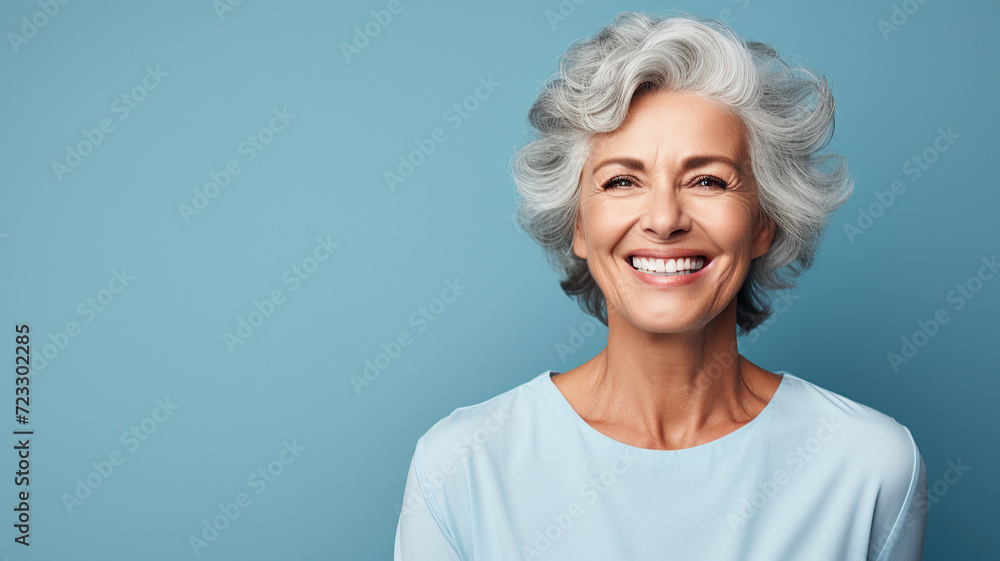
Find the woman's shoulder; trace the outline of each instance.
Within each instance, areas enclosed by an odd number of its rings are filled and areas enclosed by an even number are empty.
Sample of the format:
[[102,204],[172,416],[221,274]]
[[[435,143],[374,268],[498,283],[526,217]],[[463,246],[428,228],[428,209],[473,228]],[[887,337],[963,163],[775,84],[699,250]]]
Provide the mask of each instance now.
[[873,430],[883,437],[885,433],[898,435],[908,434],[908,430],[893,417],[874,408],[834,391],[821,386],[811,381],[792,374],[786,371],[777,371],[789,380],[785,400],[785,405],[789,412],[822,414],[836,417],[858,429]]
[[[921,453],[910,430],[891,416],[813,383],[793,376],[789,388],[789,408],[795,416],[808,417],[807,408],[814,408],[821,424],[829,427],[825,435],[818,432],[812,437],[819,442],[824,436],[830,443],[816,442],[816,456],[826,456],[827,473],[836,474],[837,480],[857,490],[854,495],[872,507],[871,559],[886,551],[894,551],[898,548],[919,548],[923,538],[923,528],[926,522],[927,472]],[[804,447],[808,450],[814,443],[806,440]]]
[[424,457],[436,462],[465,459],[474,454],[501,446],[503,441],[516,437],[522,431],[529,431],[538,416],[544,413],[545,409],[542,405],[546,392],[543,386],[550,371],[546,371],[513,388],[482,402],[457,408],[431,426],[418,440],[418,450]]
[[922,461],[916,442],[909,429],[893,417],[874,408],[787,372],[779,372],[790,382],[783,396],[782,409],[786,414],[779,416],[778,422],[796,426],[809,435],[822,443],[835,442],[833,449],[839,449],[850,456],[844,460],[862,468],[871,475],[896,486],[908,487],[917,477]]

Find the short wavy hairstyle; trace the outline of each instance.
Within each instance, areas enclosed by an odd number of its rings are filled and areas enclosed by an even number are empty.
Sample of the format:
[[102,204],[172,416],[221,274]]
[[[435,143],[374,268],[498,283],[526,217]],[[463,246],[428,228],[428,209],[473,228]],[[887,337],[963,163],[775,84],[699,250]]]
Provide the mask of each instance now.
[[751,261],[748,273],[737,295],[737,325],[744,336],[772,314],[769,291],[794,287],[798,276],[811,266],[830,214],[844,203],[854,187],[844,158],[836,154],[818,154],[831,141],[834,127],[834,100],[825,77],[805,65],[792,63],[766,44],[747,41],[721,21],[685,14],[672,17],[651,17],[637,12],[623,12],[593,37],[573,43],[560,59],[558,72],[544,83],[527,116],[535,138],[514,154],[510,169],[520,197],[515,216],[516,223],[546,250],[548,261],[561,275],[560,286],[583,310],[607,325],[606,300],[585,262],[573,253],[573,237],[579,201],[581,173],[596,134],[614,131],[623,123],[633,97],[648,90],[694,93],[720,102],[742,119],[748,131],[748,148],[762,212],[775,223],[775,236],[767,253]]

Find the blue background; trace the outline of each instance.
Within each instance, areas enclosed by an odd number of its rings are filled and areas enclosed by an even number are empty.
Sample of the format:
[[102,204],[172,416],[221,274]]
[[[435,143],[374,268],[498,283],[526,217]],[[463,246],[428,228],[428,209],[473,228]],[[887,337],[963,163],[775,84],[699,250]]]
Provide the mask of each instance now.
[[[0,555],[13,559],[182,559],[196,557],[190,540],[242,492],[252,501],[197,556],[208,559],[389,559],[406,472],[417,437],[454,408],[483,401],[550,369],[564,371],[594,356],[605,344],[606,330],[583,327],[583,345],[571,331],[592,322],[562,293],[540,250],[513,225],[514,189],[507,164],[528,139],[526,111],[568,44],[595,32],[624,9],[663,14],[663,2],[515,1],[476,4],[407,2],[385,25],[370,22],[389,2],[245,2],[221,13],[211,2],[70,2],[44,18],[43,1],[0,4],[3,180],[0,203],[0,312],[6,380],[0,386],[5,437],[0,457]],[[785,308],[755,336],[740,339],[743,353],[768,370],[785,370],[886,413],[910,428],[923,454],[932,490],[925,559],[985,559],[995,552],[998,495],[997,328],[1000,280],[970,281],[1000,248],[994,166],[998,149],[998,5],[992,2],[816,2],[721,0],[670,4],[669,8],[719,18],[826,73],[838,100],[834,148],[849,158],[856,193],[833,217],[818,259]],[[31,429],[30,549],[14,544],[14,429]],[[31,327],[30,423],[14,423],[14,325]],[[941,308],[949,317],[906,363],[892,366],[888,358]],[[403,182],[390,187],[384,177],[439,127],[444,137]],[[53,168],[103,120],[115,126],[71,171],[58,174]],[[195,197],[232,159],[241,169],[212,199]],[[402,331],[410,337],[369,381],[362,372]],[[471,110],[458,118],[451,107],[473,95],[482,80],[496,83]],[[877,195],[898,180],[907,188],[879,212]],[[367,24],[377,34],[353,54],[343,50]],[[225,342],[249,316],[257,326],[240,343]],[[311,261],[319,237],[337,246],[324,261]],[[923,156],[936,158],[916,179],[905,163]],[[948,127],[957,136],[945,151],[927,151]],[[437,302],[448,281],[465,286],[450,303]],[[949,301],[949,291],[969,282],[975,297]],[[961,478],[944,481],[949,461],[970,467]],[[263,149],[247,162],[249,136],[259,136]],[[271,480],[263,490],[257,470],[271,467]],[[879,20],[891,22],[895,5],[897,28],[880,32]],[[177,408],[167,417],[157,405],[166,399]],[[141,99],[125,114],[123,95]],[[135,277],[123,288],[112,271]],[[279,289],[281,304],[261,304]],[[312,270],[293,281],[294,265]],[[134,425],[146,441],[124,436]],[[203,207],[187,217],[179,206]],[[256,302],[271,315],[252,315]],[[271,118],[287,107],[286,123]]]

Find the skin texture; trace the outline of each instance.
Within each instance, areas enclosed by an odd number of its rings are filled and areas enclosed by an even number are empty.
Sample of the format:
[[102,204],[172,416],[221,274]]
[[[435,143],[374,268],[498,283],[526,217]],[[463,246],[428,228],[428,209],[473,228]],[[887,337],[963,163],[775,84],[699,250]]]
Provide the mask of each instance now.
[[[581,366],[551,378],[581,419],[608,437],[636,447],[665,450],[688,448],[715,440],[747,424],[768,404],[782,378],[751,363],[736,352],[736,295],[747,274],[751,259],[765,254],[773,239],[774,225],[761,212],[747,148],[747,131],[740,118],[715,102],[694,94],[652,91],[634,97],[625,122],[614,132],[596,136],[581,176],[581,191],[574,241],[575,255],[588,260],[589,270],[607,298],[609,343],[599,354]],[[625,256],[638,249],[667,250],[681,248],[712,258],[696,281],[673,286],[654,286],[642,281]],[[637,162],[604,164],[608,159],[631,158]]]

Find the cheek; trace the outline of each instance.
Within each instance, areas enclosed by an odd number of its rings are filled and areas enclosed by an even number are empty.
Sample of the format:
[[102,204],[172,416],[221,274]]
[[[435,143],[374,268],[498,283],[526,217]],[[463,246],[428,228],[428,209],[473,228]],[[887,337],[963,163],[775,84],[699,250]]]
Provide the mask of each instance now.
[[595,251],[608,252],[620,241],[629,228],[629,210],[622,205],[611,204],[612,201],[592,200],[582,203],[580,211],[581,213],[584,235],[588,247]]
[[752,204],[738,199],[715,205],[706,205],[700,216],[701,222],[704,226],[706,231],[711,232],[717,243],[730,248],[748,249],[752,246],[754,224],[755,208]]

